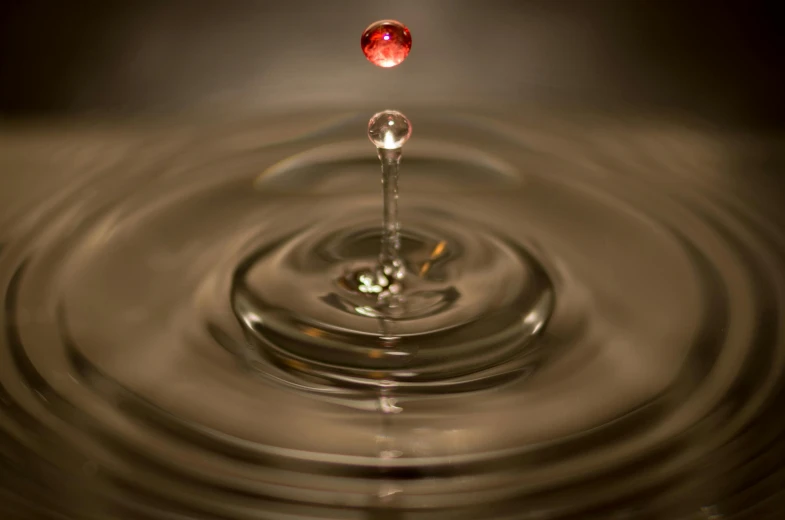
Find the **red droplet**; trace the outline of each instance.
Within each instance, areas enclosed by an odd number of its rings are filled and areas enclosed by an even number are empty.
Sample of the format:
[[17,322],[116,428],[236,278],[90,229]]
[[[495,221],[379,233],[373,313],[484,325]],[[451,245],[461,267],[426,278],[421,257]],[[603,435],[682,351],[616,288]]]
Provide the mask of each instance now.
[[409,30],[402,23],[392,20],[383,20],[371,24],[364,32],[361,39],[362,50],[368,60],[375,65],[386,68],[393,67],[401,63],[409,54],[412,44],[412,39]]

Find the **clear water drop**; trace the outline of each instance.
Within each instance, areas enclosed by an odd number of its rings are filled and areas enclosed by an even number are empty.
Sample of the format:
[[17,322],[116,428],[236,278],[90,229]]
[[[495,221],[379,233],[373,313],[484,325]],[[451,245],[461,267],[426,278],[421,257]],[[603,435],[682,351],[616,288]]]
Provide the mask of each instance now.
[[370,140],[377,148],[387,150],[393,150],[400,149],[408,140],[411,136],[412,130],[411,124],[405,115],[400,112],[392,110],[385,110],[374,115],[370,120],[368,126],[368,135]]

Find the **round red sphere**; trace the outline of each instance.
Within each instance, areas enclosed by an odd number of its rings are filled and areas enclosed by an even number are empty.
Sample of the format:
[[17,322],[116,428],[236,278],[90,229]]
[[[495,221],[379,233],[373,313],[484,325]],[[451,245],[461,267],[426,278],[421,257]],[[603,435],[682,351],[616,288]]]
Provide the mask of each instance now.
[[361,40],[361,45],[363,52],[368,60],[375,65],[386,68],[397,66],[407,58],[412,46],[412,39],[408,28],[399,22],[392,20],[383,20],[371,24],[363,33]]

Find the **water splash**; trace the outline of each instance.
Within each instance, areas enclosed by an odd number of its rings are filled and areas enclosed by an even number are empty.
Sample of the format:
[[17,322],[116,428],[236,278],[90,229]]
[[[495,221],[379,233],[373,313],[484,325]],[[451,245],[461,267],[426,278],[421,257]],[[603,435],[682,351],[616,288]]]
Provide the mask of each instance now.
[[[275,514],[319,518],[385,515],[395,518],[654,518],[683,519],[719,514],[777,518],[785,438],[780,415],[784,362],[785,243],[775,207],[734,171],[732,138],[664,123],[512,118],[507,125],[476,116],[433,117],[424,112],[416,115],[418,138],[407,145],[401,252],[412,280],[432,285],[405,310],[408,321],[378,313],[376,295],[358,295],[344,275],[379,262],[378,167],[355,132],[362,114],[325,128],[319,118],[288,142],[259,140],[265,131],[277,136],[272,119],[218,128],[177,127],[49,131],[3,140],[0,154],[16,151],[8,171],[36,172],[50,183],[18,193],[1,215],[0,280],[4,309],[0,319],[0,512],[80,519],[190,517],[246,519]],[[477,329],[446,330],[418,341],[446,318]],[[745,161],[745,179],[756,178]]]

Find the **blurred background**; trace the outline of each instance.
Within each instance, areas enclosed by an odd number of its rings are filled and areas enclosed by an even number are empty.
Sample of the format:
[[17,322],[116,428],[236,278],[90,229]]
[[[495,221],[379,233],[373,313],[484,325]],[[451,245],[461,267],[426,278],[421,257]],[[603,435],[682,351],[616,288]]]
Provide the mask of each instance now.
[[[131,2],[34,0],[3,2],[0,8],[0,112],[5,118],[63,116],[86,113],[179,113],[185,111],[219,111],[229,113],[265,110],[288,111],[324,107],[438,105],[513,104],[580,106],[645,113],[668,111],[735,125],[779,126],[785,119],[785,3],[780,0],[742,0],[715,2],[700,0],[297,0],[275,1],[136,0]],[[391,72],[367,64],[359,48],[360,33],[370,22],[385,18],[399,19],[410,27],[415,42],[409,60]]]

